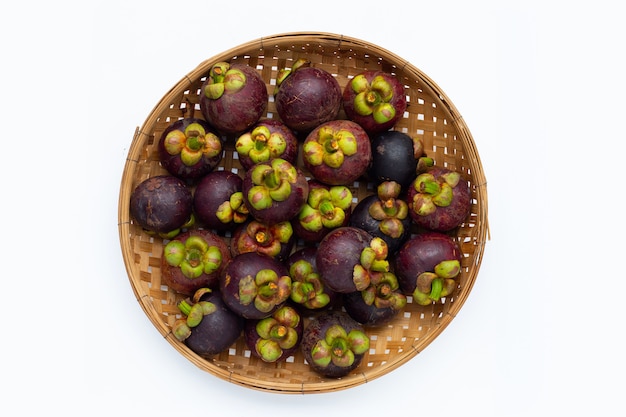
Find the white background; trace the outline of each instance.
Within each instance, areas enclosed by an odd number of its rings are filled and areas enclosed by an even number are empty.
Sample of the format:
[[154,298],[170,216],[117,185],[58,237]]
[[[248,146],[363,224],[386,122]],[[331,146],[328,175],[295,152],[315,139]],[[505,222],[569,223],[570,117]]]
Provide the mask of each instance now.
[[[110,0],[86,2],[21,2],[3,15],[2,114],[3,237],[1,242],[4,311],[1,410],[81,412],[87,415],[193,415],[228,410],[225,415],[317,415],[524,416],[580,414],[624,415],[623,394],[624,350],[624,207],[619,197],[623,192],[625,66],[622,16],[606,2],[477,2],[368,1],[264,2],[154,1],[142,2]],[[425,72],[441,87],[462,114],[476,142],[488,182],[490,239],[474,289],[457,317],[428,348],[393,373],[349,390],[319,395],[283,395],[260,392],[225,382],[195,367],[164,340],[141,310],[128,281],[119,245],[117,208],[121,176],[133,133],[167,91],[205,59],[250,40],[291,31],[331,32],[362,39],[394,52]]]

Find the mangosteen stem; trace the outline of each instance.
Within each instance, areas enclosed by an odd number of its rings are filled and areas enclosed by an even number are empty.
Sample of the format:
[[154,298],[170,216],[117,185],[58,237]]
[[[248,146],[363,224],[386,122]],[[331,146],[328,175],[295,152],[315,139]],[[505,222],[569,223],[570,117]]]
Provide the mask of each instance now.
[[439,278],[435,278],[432,282],[431,292],[429,297],[434,301],[436,301],[440,299],[443,288],[443,279]]
[[186,316],[188,316],[191,310],[192,305],[188,303],[187,300],[183,300],[178,303],[178,307],[182,314]]
[[334,138],[327,140],[324,144],[325,151],[328,153],[333,153],[338,151],[339,149],[339,145],[338,141]]

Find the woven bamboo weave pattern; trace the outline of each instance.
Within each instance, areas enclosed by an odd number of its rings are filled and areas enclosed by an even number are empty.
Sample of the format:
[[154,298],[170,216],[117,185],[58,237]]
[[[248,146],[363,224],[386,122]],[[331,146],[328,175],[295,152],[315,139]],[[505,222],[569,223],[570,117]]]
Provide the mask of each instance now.
[[[122,178],[119,198],[118,227],[122,253],[131,286],[140,305],[155,327],[172,346],[198,367],[224,380],[254,389],[285,393],[320,393],[353,387],[385,375],[410,360],[429,345],[455,317],[470,293],[479,271],[488,233],[486,180],[474,141],[460,114],[444,93],[431,79],[405,60],[378,46],[342,35],[298,32],[277,35],[252,41],[224,52],[203,62],[179,81],[165,94],[133,136]],[[456,291],[442,303],[423,307],[409,301],[405,309],[388,325],[367,329],[372,344],[359,368],[342,379],[326,379],[312,372],[300,352],[281,364],[267,364],[252,356],[241,337],[231,348],[214,358],[202,358],[192,352],[172,335],[171,327],[180,313],[176,304],[182,297],[161,283],[160,258],[163,247],[162,239],[149,236],[129,216],[129,202],[131,193],[140,182],[152,176],[167,173],[159,164],[157,145],[160,135],[170,123],[184,117],[202,117],[199,107],[199,97],[201,86],[213,64],[219,61],[244,63],[256,69],[265,81],[270,97],[265,117],[278,118],[275,105],[271,98],[279,69],[291,66],[298,58],[308,58],[313,66],[324,69],[335,76],[342,89],[353,76],[366,69],[382,70],[393,74],[404,84],[408,101],[407,110],[394,129],[423,139],[427,156],[432,157],[438,166],[445,166],[462,174],[471,183],[472,197],[471,215],[454,233],[463,253],[462,268]],[[237,158],[233,138],[228,138],[220,168],[242,173],[243,169]],[[353,195],[359,200],[375,191],[365,180],[352,184]],[[300,155],[299,165],[305,172]],[[339,118],[346,117],[341,111]]]

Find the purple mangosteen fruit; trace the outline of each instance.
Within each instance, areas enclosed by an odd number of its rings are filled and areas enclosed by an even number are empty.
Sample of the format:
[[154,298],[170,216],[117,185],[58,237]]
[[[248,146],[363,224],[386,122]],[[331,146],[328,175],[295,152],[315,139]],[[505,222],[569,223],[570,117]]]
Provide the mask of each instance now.
[[411,234],[412,220],[408,212],[408,204],[400,197],[401,185],[393,181],[387,181],[378,185],[376,194],[370,195],[362,199],[355,207],[350,217],[349,225],[367,231],[370,235],[382,238],[388,246],[388,250],[391,254],[395,253]]
[[304,330],[300,347],[306,361],[313,371],[325,377],[334,378],[344,377],[359,366],[370,346],[370,340],[363,326],[341,310],[328,310],[312,318]]
[[463,223],[470,213],[471,205],[471,194],[469,182],[462,177],[460,173],[441,167],[432,167],[418,175],[408,188],[407,193],[407,200],[410,216],[417,225],[428,230],[440,232],[450,231]]
[[412,138],[408,135],[402,132],[391,130],[371,136],[372,162],[367,172],[369,179],[377,184],[386,181],[394,181],[400,184],[405,191],[417,174],[432,165],[432,159],[425,156],[423,142],[419,137]]
[[265,362],[272,363],[283,361],[299,350],[304,327],[304,320],[296,309],[285,304],[269,317],[257,320],[246,320],[244,328],[245,341],[252,354]]
[[330,185],[350,185],[365,173],[369,167],[372,157],[370,140],[368,135],[357,123],[347,120],[338,119],[321,124],[308,134],[303,144],[303,162],[305,166],[318,181]]
[[257,163],[246,171],[243,181],[242,190],[244,201],[252,217],[261,222],[269,225],[288,221],[298,213],[308,197],[309,187],[307,179],[298,167],[281,158],[276,158],[271,160]]
[[160,163],[170,174],[182,179],[189,184],[194,184],[206,174],[214,170],[221,160],[223,155],[223,144],[213,128],[205,120],[194,118],[185,118],[173,122],[165,129],[160,138],[158,146]]
[[249,212],[243,200],[242,187],[243,181],[241,177],[233,172],[224,170],[217,170],[209,173],[202,178],[196,186],[193,195],[193,210],[195,214],[196,220],[207,228],[215,230],[219,232],[234,230],[237,226],[244,223],[249,218]]
[[316,265],[325,285],[334,291],[340,293],[350,293],[367,289],[371,283],[371,274],[386,271],[389,263],[387,259],[388,250],[387,246],[382,239],[374,238],[364,230],[353,227],[340,227],[327,234],[319,244],[316,257]]
[[378,70],[366,70],[352,78],[345,87],[342,98],[343,107],[347,118],[361,125],[368,134],[373,134],[390,130],[403,115],[407,107],[406,96],[403,84],[392,74]]
[[321,68],[311,67],[310,61],[303,59],[298,59],[290,69],[282,69],[278,74],[276,87],[274,93],[274,99],[279,117],[288,127],[297,132],[307,132],[319,125],[332,120],[336,118],[341,108],[342,92],[337,80],[328,72]]
[[269,119],[265,119],[260,121],[248,131],[244,133],[236,140],[235,145],[239,160],[245,170],[250,169],[254,164],[276,158],[281,158],[295,165],[298,152],[298,139],[292,131],[283,123],[277,120]]
[[296,217],[292,221],[293,227],[296,234],[303,240],[310,243],[317,243],[329,232],[334,229],[339,227],[348,225],[351,213],[353,196],[349,188],[343,185],[330,186],[313,179],[309,179],[309,192],[307,200]]
[[316,261],[317,248],[313,246],[306,246],[296,251],[290,255],[286,262],[292,282],[292,287],[290,297],[291,302],[299,306],[303,311],[310,312],[316,312],[326,310],[337,306],[341,299],[337,293],[326,286],[317,270]]
[[237,314],[247,319],[261,319],[270,316],[284,304],[289,298],[291,290],[291,279],[284,264],[267,255],[256,252],[246,252],[233,257],[223,271],[220,277],[220,291],[227,306]]
[[201,88],[200,101],[200,109],[206,120],[220,132],[227,135],[240,134],[248,129],[260,119],[266,110],[269,97],[265,83],[257,71],[248,65],[224,62],[219,62],[213,65]]
[[407,301],[406,297],[401,291],[397,278],[390,268],[390,264],[387,258],[389,253],[388,248],[384,240],[375,236],[370,242],[370,246],[363,251],[361,258],[361,263],[367,270],[369,277],[369,283],[366,288],[354,292],[343,294],[343,305],[347,313],[355,320],[367,326],[377,326],[388,322],[405,307]]
[[193,211],[193,196],[191,190],[184,181],[171,175],[158,175],[142,181],[133,191],[130,198],[130,214],[139,225],[147,232],[157,234],[164,237],[172,237],[179,233],[183,227],[193,224],[194,220]]
[[402,292],[407,295],[412,295],[415,301],[421,305],[427,305],[438,302],[444,297],[450,295],[457,287],[456,279],[461,270],[462,253],[456,241],[451,237],[445,234],[437,232],[426,232],[415,235],[403,245],[394,258],[394,269]]
[[230,347],[241,335],[244,328],[244,319],[234,313],[225,305],[219,292],[206,288],[201,288],[194,293],[192,299],[183,300],[178,304],[178,308],[185,317],[177,320],[172,329],[174,336],[191,350],[202,357],[208,358],[218,354]]
[[219,236],[210,231],[201,229],[191,229],[177,236],[165,245],[161,259],[161,274],[162,282],[175,291],[185,295],[191,295],[197,290],[204,287],[215,289],[219,287],[219,278],[222,271],[231,258],[230,250],[224,240]]
[[291,222],[286,221],[269,225],[253,219],[236,228],[231,238],[230,246],[232,255],[235,256],[242,253],[251,252],[258,252],[275,258],[280,261],[286,260],[293,248],[296,238]]

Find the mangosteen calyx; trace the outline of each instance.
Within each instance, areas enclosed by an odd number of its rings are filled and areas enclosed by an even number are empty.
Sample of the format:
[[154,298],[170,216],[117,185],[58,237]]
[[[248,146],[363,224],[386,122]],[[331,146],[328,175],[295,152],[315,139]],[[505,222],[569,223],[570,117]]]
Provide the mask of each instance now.
[[264,361],[269,362],[274,362],[283,355],[284,351],[295,347],[299,341],[299,336],[296,327],[300,324],[301,317],[293,307],[285,306],[276,311],[272,316],[262,319],[258,321],[255,328],[259,338],[255,344],[255,350]]
[[219,62],[214,64],[209,73],[209,81],[206,86],[204,93],[207,98],[215,100],[220,98],[225,92],[234,93],[242,89],[246,85],[247,77],[241,70],[234,68],[230,68],[230,64],[226,62]]
[[243,305],[249,305],[253,303],[256,309],[262,312],[269,312],[277,306],[283,303],[289,298],[291,290],[291,278],[288,276],[280,276],[274,271],[270,269],[261,269],[253,278],[250,274],[244,277],[239,281],[239,302]]
[[438,302],[442,298],[447,296],[453,292],[456,286],[455,278],[459,274],[461,269],[459,261],[455,259],[453,260],[445,260],[441,262],[434,267],[434,272],[427,271],[420,274],[416,280],[416,287],[412,295],[418,304],[423,305],[428,305],[434,302]]
[[253,184],[248,193],[248,202],[257,210],[261,210],[270,208],[274,201],[280,202],[288,199],[292,189],[291,185],[297,181],[298,177],[298,171],[291,163],[281,158],[276,158],[271,160],[270,164],[260,164],[252,168],[251,179]]
[[306,142],[303,147],[304,157],[312,166],[317,166],[324,164],[332,168],[338,168],[343,164],[345,157],[355,155],[358,150],[357,141],[354,135],[350,130],[341,128],[336,131],[331,125],[325,125],[320,128],[316,140],[311,140]]
[[323,367],[332,364],[339,367],[349,367],[355,362],[355,355],[361,355],[368,351],[370,343],[368,336],[362,331],[354,329],[348,333],[342,326],[336,324],[329,327],[325,334],[312,348],[312,358],[316,365]]
[[271,133],[267,126],[261,125],[256,127],[250,132],[246,132],[237,139],[235,146],[238,153],[245,156],[248,156],[253,163],[263,162],[273,158],[277,158],[284,153],[287,147],[287,141],[281,133],[277,132]]
[[374,201],[372,205],[368,208],[369,215],[379,222],[379,228],[382,233],[395,239],[400,238],[404,232],[404,226],[402,221],[407,218],[409,212],[407,203],[403,200],[399,198],[401,191],[401,185],[394,181],[384,181],[377,188],[378,201]]
[[184,165],[188,166],[192,166],[199,162],[203,157],[209,158],[213,158],[219,155],[222,151],[222,143],[219,137],[212,132],[207,132],[203,126],[199,123],[190,123],[184,130],[176,129],[169,132],[164,139],[164,146],[167,153],[171,155],[179,155]]
[[354,277],[361,277],[360,283],[362,283],[361,288],[357,284],[357,288],[361,293],[364,301],[368,306],[373,304],[378,308],[382,308],[393,307],[396,311],[401,309],[407,304],[406,296],[399,291],[399,284],[396,275],[390,271],[389,262],[387,259],[388,253],[388,247],[386,242],[380,237],[374,237],[370,243],[370,246],[362,250],[360,264],[355,265],[355,272]]
[[450,205],[453,199],[453,189],[460,183],[460,174],[456,172],[449,172],[442,175],[439,179],[427,172],[419,175],[416,179],[413,184],[417,192],[413,198],[414,210],[418,215],[424,216],[434,213],[438,207],[446,207]]
[[200,299],[204,294],[212,292],[210,288],[200,288],[193,294],[193,300],[186,299],[179,302],[178,307],[182,314],[187,317],[176,321],[173,327],[173,334],[181,342],[188,338],[191,334],[191,329],[199,325],[204,316],[214,313],[218,308],[212,303],[208,301],[200,301]]
[[357,291],[362,291],[368,288],[372,282],[372,275],[379,273],[389,272],[388,249],[387,243],[381,237],[373,237],[369,246],[364,248],[360,255],[360,262],[354,266],[353,273],[353,281]]
[[248,219],[249,211],[244,202],[243,193],[239,191],[230,195],[229,200],[224,202],[217,207],[216,216],[222,223],[227,224],[233,222],[239,224],[243,223]]
[[267,225],[253,219],[247,226],[236,243],[239,253],[255,251],[274,257],[278,256],[281,252],[283,244],[289,243],[293,235],[293,227],[289,221],[282,222],[271,225]]
[[222,255],[219,248],[208,244],[202,237],[193,235],[189,237],[183,242],[179,240],[172,240],[168,242],[164,249],[164,257],[169,265],[180,268],[184,276],[191,279],[197,278],[204,273],[210,274],[218,270],[222,263]]
[[310,189],[307,202],[302,208],[299,214],[298,219],[301,225],[307,230],[313,232],[318,232],[325,227],[330,229],[338,227],[343,224],[346,218],[346,211],[351,207],[352,201],[352,194],[349,188],[345,186],[333,186],[328,189],[322,187]]
[[292,287],[290,297],[292,301],[309,309],[321,309],[330,303],[330,296],[324,290],[324,285],[319,274],[315,272],[311,263],[301,259],[293,263],[289,270],[290,275],[292,279]]
[[354,109],[356,113],[362,116],[372,116],[376,123],[383,124],[393,119],[396,114],[396,110],[390,102],[393,97],[393,86],[382,76],[378,75],[374,77],[370,84],[365,75],[359,74],[353,78],[350,84],[356,95],[354,99]]

